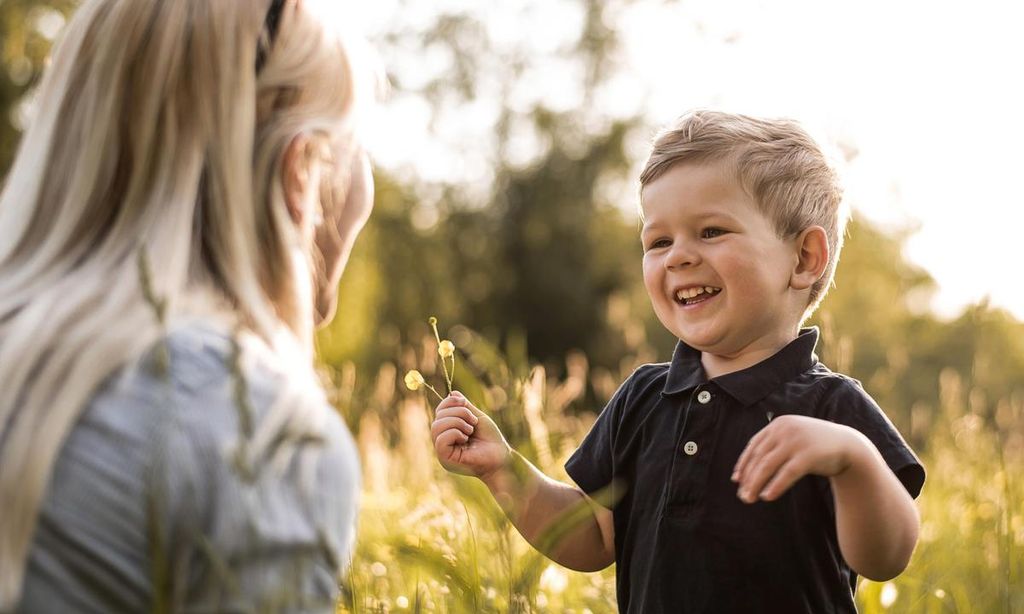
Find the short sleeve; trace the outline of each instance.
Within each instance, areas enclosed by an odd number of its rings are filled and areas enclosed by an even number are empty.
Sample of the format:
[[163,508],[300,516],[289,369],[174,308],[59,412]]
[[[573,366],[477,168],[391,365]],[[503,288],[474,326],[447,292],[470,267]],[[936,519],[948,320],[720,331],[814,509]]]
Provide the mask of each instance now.
[[914,499],[919,495],[925,481],[925,470],[920,461],[893,424],[874,400],[864,391],[859,382],[850,378],[840,377],[829,391],[825,393],[819,407],[824,419],[854,428],[866,436],[876,447],[886,463]]
[[622,384],[601,412],[594,424],[579,446],[566,462],[565,467],[568,474],[583,491],[591,495],[611,484],[614,476],[614,442],[618,425],[636,373]]

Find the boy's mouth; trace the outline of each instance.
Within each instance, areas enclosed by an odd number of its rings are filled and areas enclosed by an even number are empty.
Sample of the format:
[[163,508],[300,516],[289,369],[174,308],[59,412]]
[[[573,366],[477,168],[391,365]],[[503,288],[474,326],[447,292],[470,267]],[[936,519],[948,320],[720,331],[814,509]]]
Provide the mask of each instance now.
[[721,292],[721,288],[709,286],[691,286],[693,287],[682,288],[675,291],[675,298],[676,302],[682,305],[691,305],[705,301],[711,298]]

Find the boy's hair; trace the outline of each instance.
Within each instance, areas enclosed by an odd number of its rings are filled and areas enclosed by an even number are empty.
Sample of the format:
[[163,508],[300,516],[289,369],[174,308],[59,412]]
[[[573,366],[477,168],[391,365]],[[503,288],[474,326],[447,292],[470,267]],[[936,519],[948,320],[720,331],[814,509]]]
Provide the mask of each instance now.
[[700,110],[686,114],[655,137],[651,153],[640,176],[640,191],[674,166],[683,163],[725,162],[732,166],[739,183],[753,198],[780,237],[791,237],[816,224],[826,230],[829,249],[829,261],[821,278],[812,286],[805,317],[809,316],[819,305],[832,281],[842,245],[848,215],[842,206],[842,193],[837,174],[816,142],[797,122],[786,119],[762,119],[714,111]]

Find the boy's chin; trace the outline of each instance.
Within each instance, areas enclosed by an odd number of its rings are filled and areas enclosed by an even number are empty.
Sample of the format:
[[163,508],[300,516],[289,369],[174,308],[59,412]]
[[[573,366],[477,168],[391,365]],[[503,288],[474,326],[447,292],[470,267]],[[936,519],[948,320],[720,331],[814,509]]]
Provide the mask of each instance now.
[[695,350],[705,353],[716,353],[716,344],[712,343],[704,342],[698,338],[697,339],[680,336],[678,338],[685,344]]
[[729,340],[724,338],[720,335],[716,335],[713,331],[690,331],[685,330],[677,332],[676,337],[688,346],[703,353],[720,354],[729,353]]

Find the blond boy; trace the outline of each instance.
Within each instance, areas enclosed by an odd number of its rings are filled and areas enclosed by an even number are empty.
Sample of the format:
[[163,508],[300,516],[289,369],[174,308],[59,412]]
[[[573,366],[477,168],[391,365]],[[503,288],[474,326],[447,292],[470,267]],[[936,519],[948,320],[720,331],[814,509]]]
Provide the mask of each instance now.
[[[481,478],[523,536],[556,562],[579,571],[599,570],[615,562],[620,613],[697,612],[855,613],[853,593],[858,574],[878,581],[893,578],[905,569],[918,539],[919,515],[913,502],[924,482],[924,469],[889,420],[856,381],[825,368],[813,353],[819,331],[799,328],[828,291],[839,255],[846,220],[836,178],[817,145],[798,124],[699,110],[659,135],[640,178],[644,284],[660,322],[679,339],[671,362],[641,366],[623,383],[565,467],[577,486],[549,479],[509,446],[493,422],[458,392],[439,403],[432,431],[436,453],[446,469]],[[553,544],[543,536],[556,518],[585,500],[593,512],[583,524]],[[615,491],[607,510],[590,497],[612,486]]]

